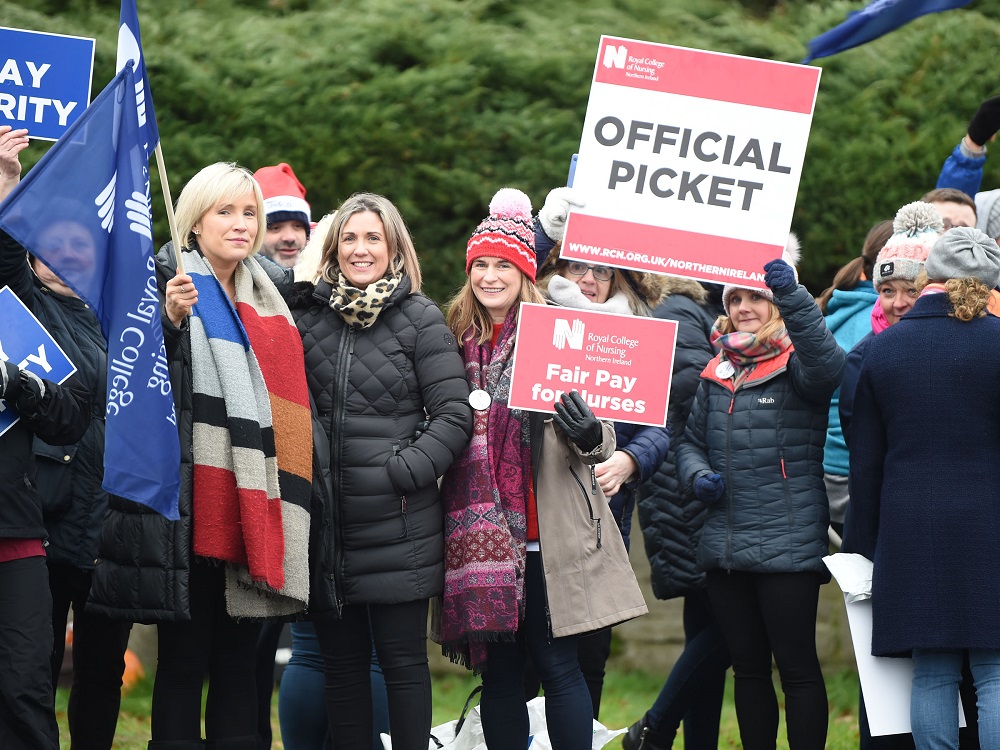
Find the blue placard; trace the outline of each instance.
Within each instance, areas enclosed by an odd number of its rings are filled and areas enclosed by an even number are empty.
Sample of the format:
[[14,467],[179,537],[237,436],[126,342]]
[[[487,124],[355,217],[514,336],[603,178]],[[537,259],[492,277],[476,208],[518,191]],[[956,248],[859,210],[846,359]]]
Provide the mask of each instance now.
[[27,127],[30,137],[56,141],[87,108],[90,98],[95,43],[93,39],[0,27],[0,125],[9,125],[15,129]]
[[[7,285],[0,290],[0,360],[10,361],[42,378],[60,384],[76,371],[76,367],[31,312]],[[21,418],[11,405],[0,399],[0,436]]]

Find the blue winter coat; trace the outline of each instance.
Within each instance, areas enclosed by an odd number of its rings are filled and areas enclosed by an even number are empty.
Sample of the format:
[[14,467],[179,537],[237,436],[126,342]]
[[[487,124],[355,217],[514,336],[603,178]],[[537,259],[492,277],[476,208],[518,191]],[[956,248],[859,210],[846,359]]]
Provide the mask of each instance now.
[[698,562],[702,570],[724,569],[760,573],[826,571],[821,559],[828,551],[829,513],[822,466],[830,399],[841,380],[845,355],[825,325],[819,307],[802,285],[773,296],[794,345],[777,357],[759,364],[734,393],[732,380],[715,376],[718,356],[706,366],[678,453],[680,477],[689,491],[696,478],[715,471],[723,476],[726,490],[723,498],[709,507],[698,549]]
[[[637,500],[639,521],[651,570],[651,584],[655,596],[660,599],[668,599],[692,593],[704,587],[704,574],[697,566],[697,547],[706,511],[706,504],[682,492],[677,470],[676,446],[671,445],[665,458],[649,481],[640,486]],[[716,353],[710,339],[712,327],[722,308],[710,301],[708,292],[698,282],[670,277],[668,284],[669,295],[654,311],[655,317],[678,321],[667,423],[675,439],[681,437],[700,381],[700,373]]]
[[873,655],[892,655],[918,648],[1000,648],[1000,577],[997,573],[997,552],[1000,548],[1000,378],[1000,348],[989,344],[1000,340],[1000,319],[990,316],[963,322],[948,316],[951,306],[944,293],[920,297],[904,318],[872,340],[859,376],[851,434],[851,506],[845,529],[845,551],[857,552],[873,560]]
[[[851,290],[835,290],[827,303],[826,324],[837,342],[845,352],[850,352],[857,342],[872,332],[871,311],[879,296],[871,281],[861,281]],[[831,400],[827,437],[824,449],[824,469],[826,473],[847,477],[849,467],[848,449],[842,433],[839,411],[840,395],[843,389],[843,385],[834,394]]]

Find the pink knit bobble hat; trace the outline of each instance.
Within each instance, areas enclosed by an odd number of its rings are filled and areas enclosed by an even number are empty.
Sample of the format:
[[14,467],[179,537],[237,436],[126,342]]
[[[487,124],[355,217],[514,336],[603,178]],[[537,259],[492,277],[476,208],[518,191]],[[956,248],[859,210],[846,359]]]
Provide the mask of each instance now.
[[873,283],[876,289],[883,283],[894,280],[914,281],[922,269],[931,249],[944,229],[942,217],[935,207],[929,203],[917,201],[905,205],[898,210],[893,222],[893,234],[879,253],[874,266]]
[[503,188],[496,193],[490,203],[489,214],[474,231],[467,245],[466,268],[467,275],[475,258],[487,256],[501,258],[511,262],[534,282],[536,277],[536,260],[530,199],[522,191],[511,188]]

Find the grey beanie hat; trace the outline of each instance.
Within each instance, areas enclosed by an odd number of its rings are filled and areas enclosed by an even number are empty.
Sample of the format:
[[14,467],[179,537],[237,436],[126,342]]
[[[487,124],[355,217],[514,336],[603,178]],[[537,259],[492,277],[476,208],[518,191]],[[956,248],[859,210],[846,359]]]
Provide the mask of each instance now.
[[925,268],[928,278],[933,281],[944,281],[949,279],[976,278],[992,289],[1000,283],[1000,249],[996,241],[978,229],[967,227],[956,227],[946,232],[936,241],[927,258]]

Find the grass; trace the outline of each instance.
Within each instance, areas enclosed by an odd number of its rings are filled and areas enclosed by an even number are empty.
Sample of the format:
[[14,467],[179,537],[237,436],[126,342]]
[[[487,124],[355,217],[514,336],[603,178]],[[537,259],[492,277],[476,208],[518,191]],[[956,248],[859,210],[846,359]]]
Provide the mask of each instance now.
[[[614,671],[607,674],[602,702],[601,722],[612,728],[627,727],[644,713],[655,698],[662,684],[663,677],[638,671],[628,672]],[[857,723],[857,675],[852,670],[825,675],[830,706],[830,720],[826,750],[855,750],[859,742]],[[123,696],[115,742],[115,750],[145,750],[149,735],[149,711],[152,689],[152,681],[142,680]],[[458,717],[469,694],[479,681],[468,675],[447,675],[433,678],[433,722],[435,726]],[[728,680],[720,730],[719,748],[741,748],[732,695],[732,677]],[[62,748],[69,748],[69,737],[66,725],[67,690],[61,687],[57,692],[56,706]],[[277,699],[272,701],[272,726],[276,729],[272,750],[283,750],[278,729]],[[782,721],[779,731],[778,750],[788,750]],[[683,747],[683,739],[680,735],[674,745],[675,750]],[[613,742],[608,748],[618,748]]]

